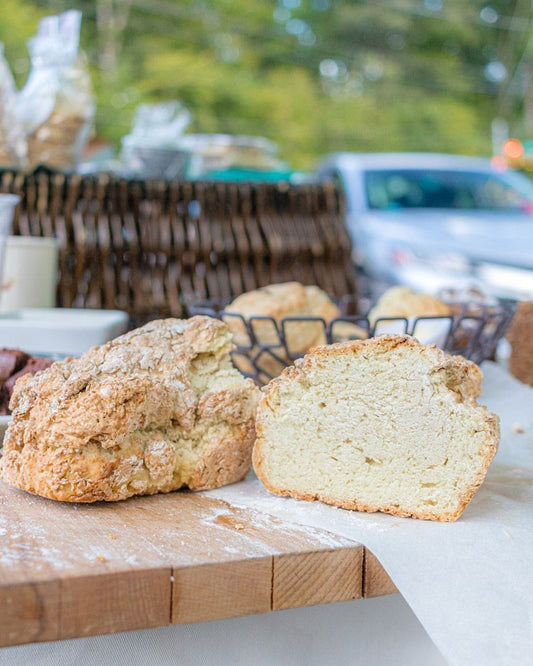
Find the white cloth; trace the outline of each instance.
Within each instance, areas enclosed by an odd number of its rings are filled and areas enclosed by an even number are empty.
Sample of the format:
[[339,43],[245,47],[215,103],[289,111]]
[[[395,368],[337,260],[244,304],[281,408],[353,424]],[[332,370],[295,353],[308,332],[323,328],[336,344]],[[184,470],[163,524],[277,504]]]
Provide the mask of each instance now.
[[269,614],[130,632],[119,634],[0,649],[0,666],[334,666],[445,666],[445,662],[403,599],[398,595],[387,597],[274,612]]

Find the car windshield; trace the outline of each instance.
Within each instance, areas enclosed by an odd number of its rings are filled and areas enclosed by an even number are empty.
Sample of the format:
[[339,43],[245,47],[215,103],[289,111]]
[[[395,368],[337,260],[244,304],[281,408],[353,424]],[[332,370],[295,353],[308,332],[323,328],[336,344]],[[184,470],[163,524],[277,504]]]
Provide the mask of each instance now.
[[408,208],[444,208],[486,210],[524,210],[531,206],[533,199],[533,184],[524,176],[514,173],[494,173],[442,170],[391,169],[370,171],[365,172],[365,187],[369,209],[388,210]]

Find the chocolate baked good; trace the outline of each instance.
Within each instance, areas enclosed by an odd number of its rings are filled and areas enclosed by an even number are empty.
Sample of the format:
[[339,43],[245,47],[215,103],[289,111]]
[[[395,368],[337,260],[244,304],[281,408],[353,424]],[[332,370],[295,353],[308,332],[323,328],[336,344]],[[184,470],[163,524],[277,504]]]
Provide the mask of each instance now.
[[17,349],[4,348],[0,350],[0,382],[4,382],[20,370],[22,369],[29,359],[29,355],[21,350]]
[[53,362],[49,359],[38,357],[34,357],[19,349],[4,348],[0,350],[0,415],[10,415],[9,405],[14,386],[17,380],[26,373],[34,374],[49,367]]
[[194,490],[218,487],[244,478],[251,465],[251,451],[255,435],[255,414],[259,391],[251,380],[247,380],[231,365],[230,352],[233,347],[230,333],[222,321],[200,316],[185,320],[170,319],[152,322],[103,345],[91,349],[80,357],[57,362],[43,372],[22,378],[16,383],[11,403],[13,418],[6,434],[0,471],[4,480],[25,490],[53,499],[73,502],[114,501],[137,495],[172,491],[185,486]]
[[353,341],[317,348],[267,386],[258,409],[253,462],[257,476],[271,492],[306,500],[318,500],[344,508],[365,511],[381,511],[397,515],[444,521],[457,520],[484,478],[499,441],[499,418],[477,402],[481,389],[481,372],[475,364],[460,357],[448,355],[436,347],[423,345],[409,336],[382,335],[366,341]]

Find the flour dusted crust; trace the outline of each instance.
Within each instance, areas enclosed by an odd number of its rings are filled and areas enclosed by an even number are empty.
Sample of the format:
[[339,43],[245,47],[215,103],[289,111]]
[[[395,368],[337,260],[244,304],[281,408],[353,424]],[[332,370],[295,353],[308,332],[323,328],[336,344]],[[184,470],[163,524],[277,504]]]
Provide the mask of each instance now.
[[376,320],[382,318],[407,317],[419,317],[450,316],[450,309],[447,305],[437,298],[428,294],[414,292],[403,286],[395,286],[387,290],[380,298],[376,304],[369,312],[368,317],[371,324],[375,324]]
[[195,490],[217,487],[243,479],[251,466],[251,450],[255,434],[254,421],[259,392],[251,380],[246,380],[231,365],[230,355],[233,345],[227,326],[218,320],[199,316],[186,321],[171,319],[152,322],[99,347],[95,347],[76,359],[67,359],[34,376],[26,376],[17,382],[11,402],[13,418],[5,437],[1,473],[4,480],[23,489],[52,499],[75,502],[114,501],[137,495],[172,491],[185,486]]
[[499,438],[499,418],[477,403],[481,390],[482,373],[477,366],[461,357],[448,355],[434,346],[425,346],[409,336],[382,335],[366,341],[352,341],[314,349],[300,363],[287,369],[266,387],[258,409],[253,464],[257,476],[270,492],[305,500],[318,500],[347,509],[373,512],[382,511],[399,516],[446,521],[457,520],[483,480],[497,449]]
[[[285,317],[321,317],[327,321],[340,316],[340,311],[327,294],[315,286],[305,286],[297,282],[289,282],[270,285],[238,296],[232,303],[225,308],[225,312],[238,313],[248,320],[252,317],[269,317],[278,323]],[[290,325],[287,330],[287,341],[290,349],[296,352],[305,351],[312,346],[325,342],[323,327],[320,323],[306,323]],[[270,322],[253,322],[255,334],[263,344],[274,344],[280,340]],[[232,330],[235,324],[230,318],[228,324]]]

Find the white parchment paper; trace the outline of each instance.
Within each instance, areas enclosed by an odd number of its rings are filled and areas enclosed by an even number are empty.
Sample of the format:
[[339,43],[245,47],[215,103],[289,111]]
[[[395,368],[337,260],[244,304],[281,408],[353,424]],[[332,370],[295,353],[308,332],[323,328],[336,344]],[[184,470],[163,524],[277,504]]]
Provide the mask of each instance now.
[[[376,555],[449,664],[461,666],[497,666],[533,664],[533,390],[514,379],[502,368],[492,363],[484,363],[483,402],[501,418],[501,444],[485,481],[459,520],[453,524],[399,518],[383,514],[367,514],[339,509],[316,502],[311,503],[270,495],[254,476],[243,483],[204,493],[242,506],[254,508],[279,517],[284,520],[325,529],[363,543]],[[525,432],[515,432],[518,426]]]

